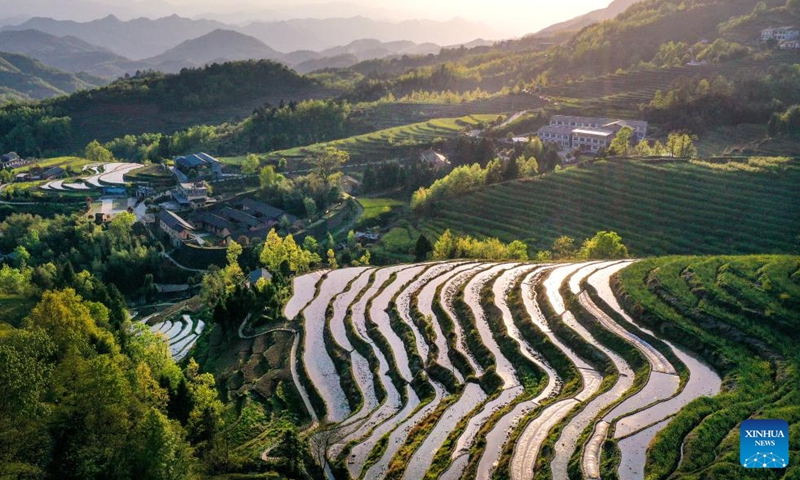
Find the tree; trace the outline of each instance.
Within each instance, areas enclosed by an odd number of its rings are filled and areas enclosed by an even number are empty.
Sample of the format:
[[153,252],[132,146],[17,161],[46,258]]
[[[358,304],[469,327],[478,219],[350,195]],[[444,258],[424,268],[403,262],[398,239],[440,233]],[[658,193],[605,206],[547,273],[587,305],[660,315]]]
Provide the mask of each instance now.
[[433,246],[429,240],[424,234],[420,234],[417,241],[415,245],[415,261],[420,262],[426,260],[428,256],[433,250]]
[[566,236],[561,236],[554,241],[551,250],[554,258],[558,260],[572,258],[578,250],[575,245],[575,241],[573,238]]
[[253,154],[248,154],[245,158],[242,164],[242,173],[245,175],[255,175],[258,171],[259,163],[259,159],[257,155]]
[[315,174],[329,187],[336,181],[341,174],[340,169],[350,159],[349,155],[346,151],[340,150],[334,147],[326,147],[323,151],[315,154],[310,160],[314,168]]
[[631,144],[631,140],[633,132],[632,128],[626,126],[619,130],[614,139],[613,139],[608,151],[610,155],[623,156],[627,156],[629,152]]
[[276,174],[273,166],[269,165],[261,169],[259,176],[259,180],[260,186],[262,190],[269,190],[276,184],[277,180],[277,174]]
[[621,238],[616,232],[610,231],[600,231],[593,238],[585,240],[581,248],[579,255],[581,258],[589,260],[608,259],[616,259],[627,258],[629,255],[627,248],[622,242]]
[[114,158],[112,153],[107,149],[102,146],[97,140],[94,140],[85,147],[84,157],[94,162],[105,163],[113,162]]
[[456,253],[456,239],[448,228],[439,238],[434,245],[433,250],[433,260],[444,260],[454,258]]
[[317,212],[317,208],[316,203],[312,198],[308,197],[303,197],[303,204],[306,215],[307,218],[313,220],[316,216]]
[[697,156],[697,149],[694,143],[697,139],[697,136],[684,132],[673,132],[669,134],[666,148],[669,154],[677,158],[692,158]]
[[800,0],[787,0],[786,5],[787,10],[793,14],[799,16],[800,16]]
[[645,139],[643,139],[635,146],[635,152],[637,156],[646,157],[653,156],[653,150],[650,146],[649,142]]
[[327,254],[327,262],[330,269],[334,270],[338,268],[338,263],[337,263],[335,251],[332,249],[328,249]]

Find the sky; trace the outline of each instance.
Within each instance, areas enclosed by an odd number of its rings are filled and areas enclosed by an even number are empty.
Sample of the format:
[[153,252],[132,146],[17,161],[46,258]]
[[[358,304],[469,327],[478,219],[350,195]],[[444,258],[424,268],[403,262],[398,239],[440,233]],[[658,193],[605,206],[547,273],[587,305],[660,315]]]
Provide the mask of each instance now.
[[[502,33],[516,36],[534,32],[550,25],[609,5],[612,0],[563,0],[555,2],[540,0],[374,0],[370,2],[347,0],[351,4],[360,4],[365,10],[365,16],[386,18],[400,20],[414,18],[436,19],[443,20],[459,17],[488,24]],[[279,17],[281,10],[295,18],[299,15],[316,16],[310,4],[317,3],[331,3],[330,0],[299,0],[295,1],[277,0],[165,0],[170,4],[191,10],[196,15],[211,11],[220,13],[249,10],[269,10]],[[344,8],[339,11],[350,13],[351,8]]]

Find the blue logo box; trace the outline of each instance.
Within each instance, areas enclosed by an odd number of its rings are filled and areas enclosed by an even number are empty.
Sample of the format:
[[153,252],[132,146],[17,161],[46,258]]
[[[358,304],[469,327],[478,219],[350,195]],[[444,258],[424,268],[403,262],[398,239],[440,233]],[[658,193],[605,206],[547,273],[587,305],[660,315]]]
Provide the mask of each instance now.
[[771,419],[769,420],[745,420],[740,427],[740,464],[746,468],[763,468],[778,469],[787,467],[789,463],[789,427],[787,421]]

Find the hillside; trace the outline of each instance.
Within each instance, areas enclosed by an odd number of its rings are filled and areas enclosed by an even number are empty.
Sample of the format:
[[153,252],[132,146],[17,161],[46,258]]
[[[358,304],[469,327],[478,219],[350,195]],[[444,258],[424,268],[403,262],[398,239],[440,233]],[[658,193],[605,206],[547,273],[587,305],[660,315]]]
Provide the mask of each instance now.
[[34,118],[27,114],[22,115],[17,107],[9,106],[0,109],[0,120],[29,123],[30,128],[51,116],[63,117],[70,125],[67,136],[52,144],[39,145],[44,151],[80,151],[91,140],[109,141],[115,138],[149,132],[171,133],[197,126],[239,122],[267,103],[274,105],[314,98],[327,98],[335,94],[314,81],[298,75],[284,66],[267,60],[216,64],[200,69],[189,69],[173,75],[150,73],[117,81],[101,89],[46,101],[40,105],[37,114],[44,117]]
[[0,105],[8,101],[14,100],[18,101],[39,100],[55,96],[64,95],[97,87],[102,84],[103,80],[87,78],[79,78],[73,74],[45,66],[39,62],[23,55],[0,52]]
[[607,8],[599,9],[563,22],[558,23],[536,32],[535,36],[549,36],[560,33],[569,31],[576,32],[589,25],[607,20],[612,19],[624,11],[629,7],[644,0],[614,0]]
[[222,63],[228,61],[259,60],[265,59],[272,60],[282,60],[284,56],[257,39],[234,31],[218,29],[200,37],[186,41],[175,47],[157,56],[142,60],[142,62],[151,65],[155,70],[166,73],[177,73],[183,68],[195,68],[204,66],[211,63]]
[[[295,279],[293,295],[285,307],[286,318],[303,321],[304,334],[298,360],[298,390],[313,421],[326,422],[327,457],[341,478],[440,478],[509,478],[515,480],[582,478],[765,478],[740,469],[736,436],[739,422],[749,418],[786,418],[796,426],[798,393],[793,352],[800,311],[799,257],[702,257],[537,265],[514,259],[491,262],[449,261],[371,269],[363,267],[312,273]],[[795,465],[786,478],[799,471]]]
[[94,45],[74,37],[58,37],[36,30],[22,30],[16,31],[11,30],[0,32],[0,51],[22,54],[35,59],[46,65],[74,73],[85,72],[95,76],[115,78],[138,69],[143,69],[148,67],[140,62],[135,62],[114,53],[105,48]]
[[424,230],[434,236],[448,228],[461,233],[499,238],[505,241],[524,238],[534,251],[548,249],[556,238],[565,235],[581,240],[600,230],[618,231],[635,256],[678,254],[759,253],[795,253],[798,249],[796,225],[800,222],[800,160],[772,161],[754,159],[747,163],[714,164],[677,162],[652,162],[633,160],[605,161],[568,169],[529,181],[517,181],[495,185],[437,205],[434,216],[420,220]]
[[[787,420],[792,429],[796,427],[800,395],[798,391],[796,350],[800,313],[800,257],[757,256],[753,257],[703,257],[652,259],[638,263],[620,273],[615,288],[623,306],[643,325],[678,345],[684,346],[695,352],[725,377],[724,394],[697,402],[678,413],[664,430],[656,436],[654,446],[648,449],[647,466],[648,478],[660,479],[669,478],[796,478],[800,471],[796,464],[767,476],[752,474],[740,467],[739,423],[750,418]],[[796,446],[792,445],[790,455],[796,455]]]

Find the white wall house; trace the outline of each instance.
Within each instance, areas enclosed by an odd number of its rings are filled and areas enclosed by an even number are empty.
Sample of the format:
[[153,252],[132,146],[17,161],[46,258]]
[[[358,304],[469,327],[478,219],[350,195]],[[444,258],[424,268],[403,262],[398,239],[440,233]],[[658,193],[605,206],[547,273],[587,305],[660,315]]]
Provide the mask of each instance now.
[[762,30],[761,37],[762,41],[765,41],[773,39],[779,42],[800,38],[800,29],[792,26],[786,26],[784,27],[770,27]]

